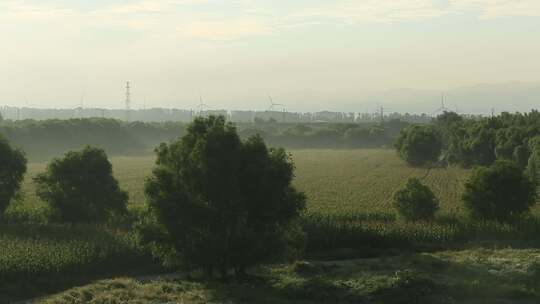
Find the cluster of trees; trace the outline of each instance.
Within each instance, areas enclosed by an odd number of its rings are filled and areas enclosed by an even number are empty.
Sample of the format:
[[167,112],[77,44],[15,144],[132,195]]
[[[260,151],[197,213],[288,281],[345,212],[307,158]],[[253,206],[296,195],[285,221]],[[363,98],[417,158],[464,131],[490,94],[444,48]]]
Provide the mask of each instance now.
[[[464,184],[465,191],[462,195],[462,201],[471,218],[475,220],[493,220],[501,222],[518,221],[523,215],[527,214],[535,203],[537,198],[536,183],[512,161],[499,160],[489,167],[479,166],[474,169],[472,175]],[[439,208],[439,201],[429,187],[425,185],[417,178],[411,178],[404,187],[394,194],[394,205],[399,214],[406,220],[412,221],[421,220],[430,220],[434,218],[436,212]]]
[[[453,112],[446,112],[439,116],[429,125],[412,125],[403,129],[395,145],[400,156],[412,166],[442,164],[452,164],[467,167],[475,167],[472,175],[465,185],[465,190],[462,199],[472,218],[506,221],[515,219],[528,212],[536,200],[536,190],[540,180],[540,113],[536,111],[525,114],[514,114],[504,113],[496,117],[474,119],[465,119]],[[418,181],[412,181],[401,191],[396,194],[395,203],[398,210],[405,218],[414,219],[416,217],[431,218],[436,209],[432,208],[436,202],[431,195],[425,194],[430,191]],[[409,213],[413,209],[403,207],[412,205],[418,210],[413,217]],[[431,213],[422,212],[429,209]]]
[[[157,155],[156,166],[145,187],[149,205],[148,212],[137,225],[141,243],[151,248],[154,253],[168,263],[180,262],[184,266],[202,268],[210,274],[218,270],[224,277],[231,268],[237,276],[243,276],[248,267],[302,250],[305,235],[296,221],[305,208],[305,195],[293,188],[294,166],[291,157],[284,149],[268,148],[261,137],[256,135],[244,140],[239,137],[236,127],[221,117],[197,118],[188,128],[185,136],[168,144],[162,143],[155,151]],[[126,215],[128,194],[120,188],[112,173],[112,166],[103,149],[87,146],[83,150],[71,151],[49,163],[45,172],[35,177],[37,195],[53,209],[53,221],[75,223],[99,222]],[[0,213],[1,215],[20,187],[26,168],[26,159],[21,151],[11,147],[3,137],[0,141]]]
[[[48,164],[46,171],[34,178],[37,185],[36,190],[37,196],[47,203],[53,212],[53,220],[64,222],[93,222],[106,220],[115,214],[121,215],[125,214],[128,197],[127,193],[120,189],[117,181],[112,174],[112,166],[103,150],[88,146],[79,151],[70,151],[62,158],[57,158]],[[8,141],[0,136],[0,220],[11,201],[16,197],[26,172],[27,160],[22,150],[12,148]]]
[[530,164],[533,168],[538,165],[534,164],[537,158],[540,140],[540,113],[536,111],[524,114],[520,113],[513,114],[503,113],[498,116],[481,118],[467,119],[453,112],[446,112],[438,116],[431,124],[413,125],[403,128],[395,144],[396,149],[402,158],[412,165],[422,165],[439,161],[449,164],[458,165],[465,167],[472,167],[477,165],[488,166],[499,160],[508,160],[513,161],[522,168],[526,168]]
[[374,148],[378,147],[391,146],[398,136],[401,129],[409,124],[399,120],[392,120],[381,123],[365,123],[361,124],[355,123],[323,124],[301,124],[283,125],[272,123],[260,123],[248,125],[243,125],[239,132],[242,137],[248,137],[255,134],[260,134],[266,142],[274,146],[282,146],[292,148]]

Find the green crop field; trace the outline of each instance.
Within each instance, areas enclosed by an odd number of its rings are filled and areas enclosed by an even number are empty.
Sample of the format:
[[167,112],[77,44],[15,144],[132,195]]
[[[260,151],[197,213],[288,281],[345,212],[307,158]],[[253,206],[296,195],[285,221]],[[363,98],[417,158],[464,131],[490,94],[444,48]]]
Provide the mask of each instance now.
[[[427,169],[408,167],[392,150],[372,149],[357,150],[291,150],[296,167],[295,185],[308,196],[308,211],[301,221],[307,236],[306,253],[308,257],[341,258],[375,255],[382,250],[401,251],[416,248],[451,248],[455,245],[472,244],[480,242],[535,242],[540,231],[540,223],[537,206],[534,216],[516,224],[468,221],[464,215],[460,198],[464,182],[471,171],[455,167]],[[0,250],[0,294],[11,295],[15,298],[21,295],[40,295],[44,291],[54,289],[59,279],[68,278],[75,272],[84,278],[116,268],[120,271],[155,268],[155,263],[149,256],[149,252],[136,244],[132,231],[125,224],[96,226],[44,224],[48,217],[48,207],[36,197],[32,178],[45,170],[46,163],[31,163],[22,188],[22,194],[7,210],[4,224],[0,225],[0,248],[8,250]],[[405,184],[409,177],[418,177],[431,187],[441,202],[441,212],[434,222],[406,222],[396,218],[391,202],[393,193]],[[144,207],[144,181],[151,173],[154,163],[154,156],[112,157],[114,172],[121,185],[130,195],[130,209]]]
[[[404,185],[408,177],[421,177],[433,190],[440,200],[442,211],[450,213],[459,212],[461,208],[459,200],[463,182],[468,176],[468,170],[453,167],[430,169],[408,167],[392,150],[374,149],[365,149],[361,150],[291,150],[297,168],[295,185],[308,195],[308,209],[310,213],[337,215],[348,215],[362,213],[394,213],[391,203],[393,193]],[[129,192],[131,204],[144,204],[144,181],[151,173],[154,162],[152,155],[144,157],[116,157],[111,159],[113,164],[115,174],[123,188]],[[35,196],[32,177],[45,169],[45,163],[31,163],[23,187],[24,199],[12,205],[11,210],[31,210],[44,208]]]

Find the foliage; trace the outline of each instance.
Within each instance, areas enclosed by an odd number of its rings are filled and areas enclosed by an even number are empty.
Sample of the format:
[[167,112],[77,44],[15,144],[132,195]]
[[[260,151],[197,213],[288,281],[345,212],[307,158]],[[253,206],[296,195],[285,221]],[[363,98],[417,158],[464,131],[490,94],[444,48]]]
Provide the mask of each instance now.
[[6,301],[10,302],[10,297],[22,297],[29,298],[37,296],[36,292],[47,290],[58,291],[75,283],[90,279],[95,275],[108,275],[143,269],[157,269],[148,253],[143,251],[136,246],[134,235],[118,229],[111,229],[89,225],[79,225],[59,226],[55,225],[3,224],[0,228],[0,281],[0,303]]
[[26,158],[21,150],[13,149],[5,138],[0,135],[0,219],[1,219],[10,202],[20,188],[20,186],[27,168],[26,165]]
[[463,194],[463,199],[465,206],[469,211],[473,218],[490,219],[502,221],[506,221],[517,217],[529,211],[535,202],[536,198],[535,184],[522,171],[515,163],[508,161],[498,161],[489,167],[479,167],[474,170],[470,178],[465,185],[465,190]]
[[433,126],[425,125],[412,125],[400,131],[401,133],[395,144],[397,150],[400,156],[408,163],[415,166],[424,164],[430,162],[435,162],[438,160],[441,153],[442,145],[439,134]]
[[526,171],[531,180],[539,186],[540,180],[540,136],[535,136],[529,141],[529,145],[528,150],[530,151],[530,155],[527,161]]
[[421,183],[421,181],[417,178],[410,178],[407,182],[406,186],[398,191],[394,195],[394,205],[400,215],[407,220],[426,220],[433,219],[435,213],[439,207],[439,202],[429,187]]
[[87,119],[48,120],[40,121],[31,120],[13,121],[5,121],[0,126],[0,133],[4,133],[10,141],[23,149],[31,160],[46,160],[63,154],[70,150],[82,148],[87,145],[96,146],[104,149],[110,154],[121,154],[150,151],[153,147],[161,142],[171,140],[183,132],[185,124],[177,123],[150,123],[134,122],[130,123],[117,121],[112,119],[95,118]]
[[433,122],[435,126],[441,135],[443,147],[446,151],[450,142],[451,136],[455,129],[462,125],[464,118],[457,113],[448,111],[444,111],[444,112],[436,117]]
[[[151,209],[159,224],[166,233],[166,237],[161,238],[169,252],[171,247],[181,255],[183,261],[189,265],[201,267],[210,272],[214,269],[224,272],[233,267],[237,273],[242,273],[245,268],[273,258],[288,247],[290,233],[286,233],[304,208],[305,197],[292,186],[294,166],[290,157],[283,149],[268,149],[262,139],[256,136],[242,142],[237,134],[236,128],[221,117],[205,118],[198,118],[188,128],[187,134],[178,141],[161,145],[156,149],[157,159],[153,175],[146,183],[146,191]],[[291,237],[299,237],[294,232]]]
[[[80,149],[86,145],[96,146],[102,148],[110,155],[138,154],[151,152],[153,148],[163,142],[168,142],[184,134],[186,130],[186,124],[179,122],[145,123],[139,121],[125,122],[104,118],[85,118],[81,119],[51,120],[38,121],[34,120],[6,121],[0,123],[0,133],[4,133],[14,145],[22,147],[31,160],[44,160],[61,155],[70,150]],[[246,139],[253,135],[260,134],[269,145],[293,148],[378,148],[384,146],[390,146],[398,135],[400,130],[409,124],[399,120],[391,120],[379,123],[279,123],[247,123],[239,124],[238,128],[241,138]]]
[[35,178],[37,185],[36,193],[41,199],[48,203],[59,220],[69,222],[83,222],[104,221],[116,214],[121,214],[125,212],[129,194],[120,189],[117,181],[112,174],[112,166],[103,150],[87,146],[82,151],[70,151],[62,158],[54,159],[48,166],[46,171]]
[[501,113],[501,115],[487,118],[477,118],[459,119],[454,115],[448,114],[435,120],[435,124],[443,135],[444,145],[443,153],[445,160],[452,164],[457,164],[467,167],[478,165],[485,166],[491,165],[497,160],[511,160],[516,162],[521,169],[527,167],[532,151],[529,142],[540,133],[540,113],[534,110],[529,113]]

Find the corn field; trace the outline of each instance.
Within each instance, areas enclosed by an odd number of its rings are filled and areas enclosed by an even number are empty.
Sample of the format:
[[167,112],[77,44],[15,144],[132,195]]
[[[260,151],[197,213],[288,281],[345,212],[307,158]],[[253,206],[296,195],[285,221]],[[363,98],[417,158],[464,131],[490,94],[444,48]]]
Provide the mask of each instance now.
[[[424,245],[447,246],[477,241],[502,240],[535,240],[540,232],[540,223],[535,216],[518,224],[512,225],[488,222],[480,223],[466,220],[460,199],[464,181],[469,177],[469,171],[461,168],[410,168],[391,150],[294,150],[292,155],[296,165],[295,187],[306,193],[308,200],[307,212],[302,219],[303,226],[307,234],[307,252],[327,251],[339,248],[349,248],[361,250],[367,248],[413,248]],[[0,293],[8,294],[10,287],[21,286],[21,282],[27,282],[24,288],[32,288],[32,281],[28,279],[68,276],[75,273],[89,274],[117,268],[128,268],[142,260],[149,264],[148,257],[137,248],[130,232],[95,226],[71,226],[47,224],[48,208],[34,195],[35,187],[31,178],[44,170],[45,163],[29,164],[29,170],[22,189],[22,194],[8,209],[0,227]],[[440,201],[441,209],[434,222],[406,223],[397,217],[392,206],[392,198],[395,191],[404,185],[409,177],[418,177],[432,189]],[[154,157],[142,157],[124,157],[112,159],[114,172],[121,186],[130,193],[130,210],[139,210],[145,207],[144,182],[153,167]],[[538,214],[538,206],[532,214]]]

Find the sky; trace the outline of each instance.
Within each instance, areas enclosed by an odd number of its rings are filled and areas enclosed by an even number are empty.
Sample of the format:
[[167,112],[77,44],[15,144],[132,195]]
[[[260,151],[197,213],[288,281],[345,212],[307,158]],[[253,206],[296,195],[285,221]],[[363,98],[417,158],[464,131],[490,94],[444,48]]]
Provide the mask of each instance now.
[[540,0],[282,0],[37,0],[0,0],[0,105],[47,107],[124,107],[126,80],[132,83],[132,108],[165,107],[194,108],[201,98],[211,108],[258,110],[268,108],[268,94],[292,111],[330,110],[354,103],[355,98],[367,92],[405,88],[441,90],[487,83],[524,82],[540,83]]

